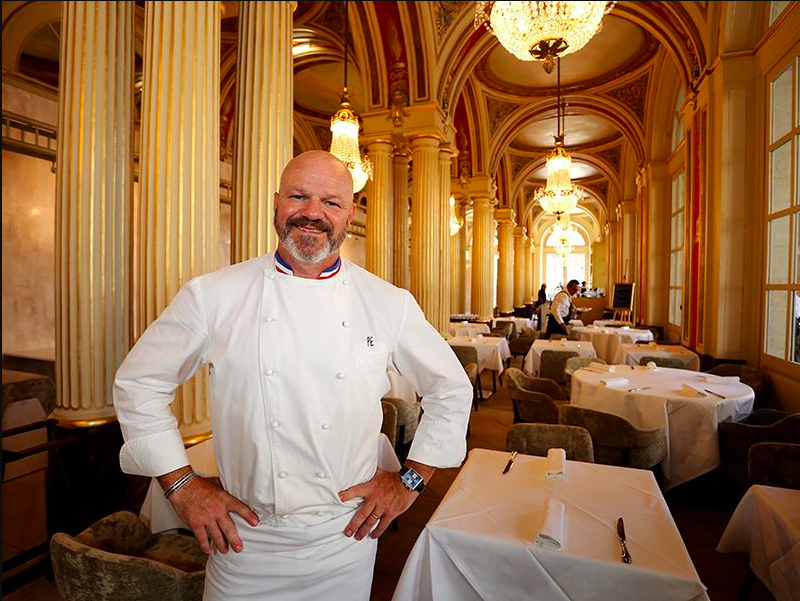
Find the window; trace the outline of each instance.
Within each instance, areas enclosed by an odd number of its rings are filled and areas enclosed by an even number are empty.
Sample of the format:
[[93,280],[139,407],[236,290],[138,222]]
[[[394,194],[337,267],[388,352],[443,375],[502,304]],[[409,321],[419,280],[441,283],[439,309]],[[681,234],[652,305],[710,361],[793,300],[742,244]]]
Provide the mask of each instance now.
[[682,320],[684,252],[685,179],[685,172],[681,171],[672,178],[670,230],[670,264],[669,287],[669,323],[681,328]]
[[674,151],[683,140],[684,136],[684,131],[683,124],[681,120],[681,112],[685,97],[684,90],[681,88],[678,94],[675,107],[673,125],[671,150]]
[[777,18],[790,3],[788,0],[783,0],[779,1],[772,1],[770,4],[770,18],[769,22],[770,26],[774,23]]
[[768,79],[768,124],[766,218],[765,320],[764,353],[777,358],[800,363],[800,260],[800,184],[797,179],[800,172],[800,131],[798,101],[798,69],[799,57]]

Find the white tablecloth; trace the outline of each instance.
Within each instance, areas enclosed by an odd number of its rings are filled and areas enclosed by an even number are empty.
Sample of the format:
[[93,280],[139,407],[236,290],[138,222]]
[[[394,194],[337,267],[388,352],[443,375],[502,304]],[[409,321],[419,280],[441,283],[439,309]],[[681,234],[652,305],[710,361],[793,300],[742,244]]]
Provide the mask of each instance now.
[[[655,371],[629,368],[615,373],[599,373],[586,369],[577,370],[572,376],[571,404],[622,416],[639,429],[665,428],[667,438],[667,457],[661,465],[667,489],[704,474],[719,465],[717,427],[719,422],[730,419],[738,421],[751,412],[755,394],[749,386],[742,384],[719,384],[703,381],[704,377],[714,378],[713,375],[679,369],[659,368]],[[722,399],[712,395],[705,397],[690,397],[681,390],[684,383],[690,383],[703,389],[708,389],[727,397]],[[610,378],[625,377],[629,383],[619,388],[604,387],[599,380]],[[649,389],[632,392],[628,389],[647,386]]]
[[487,323],[472,323],[450,322],[450,336],[458,336],[473,337],[478,334],[490,334],[490,329]]
[[572,330],[572,334],[582,340],[592,342],[597,353],[597,356],[609,363],[613,363],[618,348],[620,344],[625,344],[634,343],[638,341],[650,341],[654,339],[651,330],[612,328],[599,328],[587,326],[588,327],[577,327]]
[[672,358],[680,359],[688,370],[696,371],[700,371],[700,360],[698,354],[684,347],[676,345],[657,345],[653,343],[645,345],[629,344],[622,344],[618,345],[617,350],[612,362],[614,364],[619,364],[638,365],[642,357],[650,356]]
[[494,318],[492,322],[492,328],[497,327],[497,322],[511,322],[515,323],[516,327],[516,332],[519,336],[522,332],[522,327],[533,329],[534,328],[534,324],[532,319],[521,317],[512,317],[502,317]]
[[[406,563],[394,595],[393,601],[566,600],[618,601],[631,599],[664,600],[708,599],[678,531],[651,472],[603,465],[566,461],[567,477],[564,481],[545,479],[546,458],[519,455],[512,470],[505,475],[500,474],[508,458],[508,453],[475,449],[418,539]],[[561,551],[545,549],[532,543],[543,521],[547,499],[559,499],[566,507]],[[624,517],[632,564],[622,564],[615,526],[618,516]]]
[[511,357],[510,349],[506,338],[502,337],[492,337],[484,336],[482,337],[452,337],[446,341],[452,346],[471,346],[476,348],[478,352],[479,370],[487,369],[502,372],[504,368],[504,361]]
[[725,531],[717,548],[718,552],[746,552],[750,554],[750,567],[778,601],[789,601],[796,599],[800,586],[800,490],[754,485],[749,489],[740,502]]
[[571,341],[565,339],[555,340],[548,340],[536,339],[525,357],[523,369],[528,373],[537,377],[540,367],[541,355],[544,350],[569,351],[573,351],[578,353],[580,357],[597,357],[594,346],[589,342]]
[[[173,509],[172,505],[164,496],[163,490],[154,477],[151,482],[140,512],[140,518],[150,529],[152,533],[156,533],[180,528],[188,529],[188,527]],[[187,449],[187,455],[193,470],[200,476],[218,476],[217,465],[215,459],[212,438]],[[378,454],[378,467],[391,471],[399,471],[401,466],[389,439],[381,432]]]
[[620,327],[624,326],[633,327],[633,323],[629,321],[613,320],[596,320],[592,323],[597,327],[610,327],[608,326],[616,327]]

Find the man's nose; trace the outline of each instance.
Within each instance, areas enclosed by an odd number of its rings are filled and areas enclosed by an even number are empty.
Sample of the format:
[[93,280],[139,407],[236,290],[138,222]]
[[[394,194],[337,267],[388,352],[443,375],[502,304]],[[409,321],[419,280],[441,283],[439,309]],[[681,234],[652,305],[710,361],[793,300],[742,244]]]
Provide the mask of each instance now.
[[324,218],[324,206],[319,198],[311,196],[307,201],[300,212],[300,214],[310,219],[320,219]]

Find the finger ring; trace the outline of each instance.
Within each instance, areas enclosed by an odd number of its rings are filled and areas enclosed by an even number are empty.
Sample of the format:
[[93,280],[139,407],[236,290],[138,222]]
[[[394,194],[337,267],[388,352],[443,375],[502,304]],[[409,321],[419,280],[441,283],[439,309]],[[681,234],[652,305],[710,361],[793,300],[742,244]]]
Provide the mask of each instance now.
[[373,511],[370,515],[376,520],[380,520],[380,516],[376,515]]

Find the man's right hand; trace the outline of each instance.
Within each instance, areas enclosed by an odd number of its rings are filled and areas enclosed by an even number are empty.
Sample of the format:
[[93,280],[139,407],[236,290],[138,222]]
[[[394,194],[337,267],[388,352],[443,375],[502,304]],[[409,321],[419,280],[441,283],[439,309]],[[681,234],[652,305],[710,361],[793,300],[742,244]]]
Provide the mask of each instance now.
[[[233,512],[239,515],[254,527],[258,525],[260,519],[245,503],[229,494],[223,489],[218,478],[207,478],[196,476],[171,495],[169,500],[178,515],[192,530],[204,553],[210,554],[211,550],[209,539],[213,540],[215,547],[222,553],[227,553],[229,544],[237,554],[244,548],[235,525],[229,514]],[[165,489],[189,470],[188,466],[159,477],[159,481]]]

